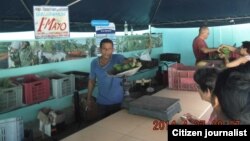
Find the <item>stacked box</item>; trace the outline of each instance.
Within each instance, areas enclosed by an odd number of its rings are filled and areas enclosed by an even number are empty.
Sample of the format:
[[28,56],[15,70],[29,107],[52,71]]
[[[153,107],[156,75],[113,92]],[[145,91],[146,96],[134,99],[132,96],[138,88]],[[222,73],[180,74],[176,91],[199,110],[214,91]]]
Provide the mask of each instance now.
[[23,141],[24,137],[23,120],[20,118],[10,118],[8,119],[0,120],[0,141]]
[[22,96],[23,94],[22,87],[21,85],[17,86],[18,85],[13,85],[13,86],[8,88],[4,88],[0,86],[1,90],[0,88],[0,113],[3,112],[9,111],[22,106],[23,102],[22,104]]
[[50,97],[50,80],[47,78],[39,78],[38,76],[29,74],[31,75],[27,75],[15,77],[11,78],[12,81],[17,84],[21,84],[23,87],[23,103],[28,104],[32,104],[40,102],[46,100]]
[[197,91],[196,83],[195,82],[193,78],[194,74],[196,70],[196,68],[192,66],[185,66],[182,64],[175,64],[170,67],[169,66],[168,72],[168,76],[169,84],[168,84],[170,89],[181,90],[193,91]]
[[65,74],[69,74],[67,75],[71,74],[75,76],[75,90],[81,91],[79,90],[87,89],[88,86],[89,74],[88,72],[72,71],[68,71],[70,72],[65,72]]
[[51,136],[52,130],[53,132],[52,127],[54,126],[61,125],[59,124],[64,124],[65,120],[65,116],[66,116],[64,112],[62,111],[57,110],[56,112],[55,110],[48,108],[45,108],[41,109],[38,113],[37,117],[39,120],[39,130],[46,134],[46,135]]
[[68,95],[72,95],[74,93],[75,89],[75,76],[71,74],[69,75],[62,74],[56,73],[52,73],[46,76],[51,80],[51,83],[52,93],[55,98],[60,98]]

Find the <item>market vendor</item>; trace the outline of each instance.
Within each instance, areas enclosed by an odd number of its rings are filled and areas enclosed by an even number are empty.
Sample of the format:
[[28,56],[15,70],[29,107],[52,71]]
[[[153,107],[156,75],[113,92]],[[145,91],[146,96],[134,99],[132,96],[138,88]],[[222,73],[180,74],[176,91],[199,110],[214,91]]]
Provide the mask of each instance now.
[[100,43],[100,50],[101,56],[94,59],[91,63],[89,79],[88,86],[88,93],[87,100],[88,110],[93,110],[92,105],[94,102],[92,98],[93,90],[97,82],[98,92],[98,93],[96,97],[96,101],[98,109],[98,114],[99,118],[102,118],[107,116],[120,110],[123,99],[124,93],[123,88],[121,84],[122,82],[122,78],[116,77],[112,77],[107,75],[107,71],[111,70],[115,64],[121,64],[127,61],[123,55],[117,54],[113,54],[114,49],[112,40],[108,39],[103,39]]
[[216,52],[217,52],[217,48],[208,48],[208,47],[205,41],[208,38],[209,34],[209,28],[207,26],[203,26],[199,28],[199,34],[193,41],[193,52],[196,59],[196,63],[195,63],[196,65],[199,61],[208,60],[209,58],[209,53]]

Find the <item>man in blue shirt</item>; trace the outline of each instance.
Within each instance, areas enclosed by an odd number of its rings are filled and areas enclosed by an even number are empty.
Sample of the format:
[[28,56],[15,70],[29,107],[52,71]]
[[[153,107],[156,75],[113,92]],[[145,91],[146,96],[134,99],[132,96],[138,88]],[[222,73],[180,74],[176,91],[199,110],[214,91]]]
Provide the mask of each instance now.
[[107,75],[107,71],[112,69],[115,64],[120,64],[124,62],[125,60],[124,56],[119,54],[112,54],[114,49],[112,40],[108,39],[103,39],[100,43],[100,50],[101,56],[94,59],[91,63],[90,73],[89,77],[88,88],[88,95],[87,99],[88,109],[91,110],[91,104],[93,101],[91,97],[96,83],[97,82],[98,89],[98,93],[96,98],[96,102],[98,107],[98,115],[100,115],[100,118],[105,117],[111,114],[120,110],[121,103],[123,99],[123,89],[121,85],[122,81],[122,78],[111,77]]

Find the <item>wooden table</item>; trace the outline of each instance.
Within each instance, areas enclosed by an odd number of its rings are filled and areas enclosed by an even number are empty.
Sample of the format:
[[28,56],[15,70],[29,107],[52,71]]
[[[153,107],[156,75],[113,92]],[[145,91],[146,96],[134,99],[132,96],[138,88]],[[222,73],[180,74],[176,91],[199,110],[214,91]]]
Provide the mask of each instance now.
[[[71,135],[63,139],[62,141],[153,141],[151,140],[158,141],[167,141],[167,133],[166,129],[164,130],[153,130],[154,125],[153,123],[154,119],[146,117],[129,114],[127,110],[124,109],[94,124]],[[210,104],[204,101],[202,101],[198,93],[198,92],[178,91],[174,90],[164,89],[153,95],[158,96],[173,98],[179,98],[182,110],[182,111],[174,116],[172,120],[176,120],[183,114],[188,112],[201,119],[207,120],[212,110],[212,108]]]

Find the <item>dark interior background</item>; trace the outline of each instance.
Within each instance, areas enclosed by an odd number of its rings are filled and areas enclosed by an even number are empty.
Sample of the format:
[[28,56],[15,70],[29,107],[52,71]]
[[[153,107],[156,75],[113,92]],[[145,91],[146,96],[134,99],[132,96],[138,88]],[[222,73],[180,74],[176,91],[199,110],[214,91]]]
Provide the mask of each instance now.
[[[150,23],[153,27],[162,27],[167,28],[171,27],[175,28],[182,27],[198,27],[202,25],[214,26],[235,24],[246,23],[250,22],[250,0],[80,0],[80,1],[70,6],[69,5],[70,30],[80,32],[94,31],[94,27],[91,27],[90,22],[94,19],[104,19],[115,23],[117,30],[119,31],[123,30],[124,21],[127,21],[129,25],[132,25],[135,30],[147,29]],[[2,1],[0,7],[0,32],[23,31],[30,31],[34,30],[33,19],[33,6],[43,5],[56,6],[66,6],[78,0],[9,0],[7,1]]]

